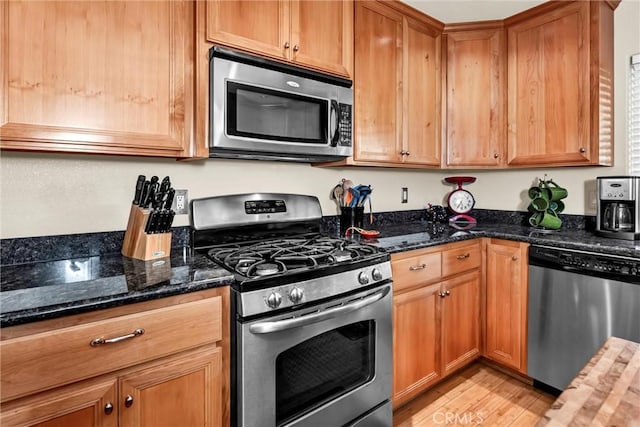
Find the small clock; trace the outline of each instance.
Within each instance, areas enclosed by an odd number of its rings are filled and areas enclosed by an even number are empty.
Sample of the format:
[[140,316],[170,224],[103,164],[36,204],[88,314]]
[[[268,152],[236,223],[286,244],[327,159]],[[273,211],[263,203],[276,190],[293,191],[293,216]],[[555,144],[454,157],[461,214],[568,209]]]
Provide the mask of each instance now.
[[472,194],[467,190],[462,188],[463,184],[472,183],[476,181],[476,177],[462,176],[458,176],[454,177],[449,177],[445,178],[445,182],[457,184],[457,188],[449,194],[447,202],[449,210],[455,215],[448,220],[451,222],[465,222],[474,223],[477,221],[468,214],[473,208],[475,204],[475,200]]

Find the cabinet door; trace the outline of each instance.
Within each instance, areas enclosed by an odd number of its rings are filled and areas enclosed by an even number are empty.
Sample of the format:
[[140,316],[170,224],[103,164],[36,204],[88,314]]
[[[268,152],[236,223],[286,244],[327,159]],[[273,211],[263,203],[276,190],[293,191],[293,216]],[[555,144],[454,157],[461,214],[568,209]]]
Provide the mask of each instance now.
[[291,0],[291,59],[301,65],[310,67],[351,78],[353,74],[353,39],[354,5],[352,0],[331,1],[323,0]]
[[527,252],[527,245],[523,243],[491,240],[486,246],[486,331],[485,348],[486,356],[501,363],[522,371],[526,370],[526,344],[528,264],[526,260]]
[[393,374],[393,402],[394,408],[421,392],[430,384],[440,378],[439,335],[439,299],[438,292],[440,288],[439,283],[396,295],[393,299],[394,308],[393,315]]
[[536,17],[519,22],[507,28],[508,40],[508,164],[521,166],[589,164],[591,160],[590,137],[590,59],[589,2],[569,2],[568,4]]
[[475,359],[480,354],[480,273],[476,271],[442,283],[442,332],[442,375],[444,376]]
[[162,362],[124,376],[120,378],[120,411],[121,427],[183,426],[201,426],[216,427],[224,424],[222,409],[222,364],[220,347],[191,352],[182,357],[167,359]]
[[116,427],[118,423],[118,412],[116,407],[116,378],[86,381],[40,394],[35,396],[17,400],[3,405],[0,415],[0,424],[4,427],[18,426],[47,427],[81,426],[86,427]]
[[2,148],[26,150],[171,156],[182,156],[190,138],[188,122],[192,119],[192,75],[190,61],[193,39],[193,3],[189,1],[117,2],[105,1],[13,1],[0,3],[0,28],[2,44],[0,59],[0,138]]
[[446,155],[445,166],[503,166],[506,155],[506,46],[503,28],[496,29],[453,31],[446,35],[446,62],[447,66],[446,91]]
[[290,9],[288,0],[262,1],[234,0],[206,0],[206,32],[207,40],[216,43],[282,59],[288,59],[292,46],[290,38]]
[[403,163],[439,166],[440,162],[441,108],[441,34],[420,22],[406,17],[404,21],[403,80],[403,137],[405,154],[403,158]]
[[402,147],[402,57],[403,18],[401,14],[382,4],[372,1],[357,1],[356,5],[355,30],[355,61],[358,65],[355,70],[354,86],[355,98],[354,113],[355,119],[354,130],[355,134],[354,157],[355,161],[370,161],[400,163]]

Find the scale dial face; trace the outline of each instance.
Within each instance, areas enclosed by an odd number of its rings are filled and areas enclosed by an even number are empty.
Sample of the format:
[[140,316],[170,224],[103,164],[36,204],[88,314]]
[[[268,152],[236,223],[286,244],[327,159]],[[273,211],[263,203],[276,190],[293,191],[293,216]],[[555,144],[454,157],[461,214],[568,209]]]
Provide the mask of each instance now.
[[471,211],[475,204],[475,200],[472,194],[466,190],[462,189],[456,189],[450,193],[448,200],[449,209],[453,212],[457,214],[465,214]]

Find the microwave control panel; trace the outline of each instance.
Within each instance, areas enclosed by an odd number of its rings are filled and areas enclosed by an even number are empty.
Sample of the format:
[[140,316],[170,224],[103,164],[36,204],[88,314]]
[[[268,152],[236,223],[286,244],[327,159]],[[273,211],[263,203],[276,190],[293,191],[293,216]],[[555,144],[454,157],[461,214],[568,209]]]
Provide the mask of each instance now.
[[340,111],[340,123],[339,128],[340,136],[340,140],[338,145],[343,146],[352,146],[352,105],[340,103],[339,105]]

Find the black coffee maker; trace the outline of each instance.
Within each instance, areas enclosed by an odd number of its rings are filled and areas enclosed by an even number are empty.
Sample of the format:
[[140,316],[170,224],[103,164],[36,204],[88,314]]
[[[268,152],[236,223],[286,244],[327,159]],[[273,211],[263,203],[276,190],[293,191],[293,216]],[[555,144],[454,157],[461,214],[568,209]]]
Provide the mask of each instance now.
[[607,237],[630,240],[640,240],[640,176],[613,176],[609,177],[597,177],[598,202],[597,211],[596,230],[598,234]]

